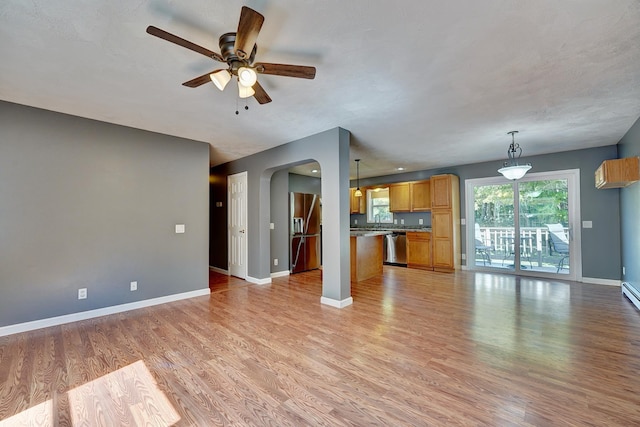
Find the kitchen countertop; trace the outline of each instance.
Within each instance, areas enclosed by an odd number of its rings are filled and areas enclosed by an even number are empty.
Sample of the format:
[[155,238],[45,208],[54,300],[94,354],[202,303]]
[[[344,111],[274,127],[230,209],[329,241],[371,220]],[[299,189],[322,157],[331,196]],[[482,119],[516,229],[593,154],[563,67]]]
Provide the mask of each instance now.
[[389,228],[367,227],[350,227],[351,235],[356,235],[353,233],[364,233],[358,235],[363,235],[366,233],[373,233],[384,234],[410,232],[430,232],[433,230],[429,227],[413,228]]
[[373,230],[355,229],[351,229],[350,232],[350,236],[359,237],[366,237],[382,235],[386,235],[392,233],[389,231],[383,230],[377,229],[379,230]]

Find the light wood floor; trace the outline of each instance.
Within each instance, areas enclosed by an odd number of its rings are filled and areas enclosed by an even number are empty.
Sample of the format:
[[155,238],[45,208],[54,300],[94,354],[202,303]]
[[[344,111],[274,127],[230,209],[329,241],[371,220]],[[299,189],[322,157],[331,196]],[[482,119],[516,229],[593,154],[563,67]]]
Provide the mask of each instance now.
[[620,293],[620,288],[460,272],[455,274],[433,273],[386,266],[383,277],[353,285],[354,304],[341,310],[321,305],[321,271],[274,279],[272,285],[260,286],[212,274],[212,295],[56,327],[0,338],[0,425],[142,425],[163,426],[267,425],[282,426],[321,425],[337,426],[404,425],[640,425],[640,313]]

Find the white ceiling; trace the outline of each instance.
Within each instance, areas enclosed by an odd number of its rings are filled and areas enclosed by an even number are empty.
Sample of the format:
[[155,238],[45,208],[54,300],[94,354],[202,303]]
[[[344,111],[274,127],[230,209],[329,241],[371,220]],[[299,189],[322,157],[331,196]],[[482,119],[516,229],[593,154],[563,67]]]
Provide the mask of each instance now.
[[[361,158],[360,177],[391,174],[400,165],[409,171],[504,159],[510,140],[507,131],[519,130],[516,140],[524,150],[523,156],[615,144],[640,116],[640,2],[633,0],[483,0],[419,0],[396,2],[377,0],[257,0],[242,2],[215,0],[174,1],[170,0],[1,0],[0,5],[0,99],[41,108],[210,143],[212,166],[339,126],[352,132],[351,159]],[[221,93],[211,83],[192,90],[180,84],[221,66],[203,56],[145,33],[146,27],[151,24],[218,52],[218,36],[236,30],[242,4],[260,11],[266,18],[258,39],[257,61],[316,66],[316,80],[260,75],[259,80],[274,102],[261,106],[251,97],[248,112],[231,84]]]

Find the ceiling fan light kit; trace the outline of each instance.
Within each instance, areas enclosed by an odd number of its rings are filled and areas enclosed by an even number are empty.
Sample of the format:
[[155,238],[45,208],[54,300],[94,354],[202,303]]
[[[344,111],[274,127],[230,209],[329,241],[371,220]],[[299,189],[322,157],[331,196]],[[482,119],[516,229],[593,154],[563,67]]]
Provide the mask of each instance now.
[[243,5],[236,33],[224,33],[219,39],[220,54],[153,26],[149,26],[146,31],[153,36],[163,39],[201,54],[213,60],[227,64],[228,68],[215,70],[183,83],[184,86],[195,88],[212,81],[219,90],[223,91],[233,75],[238,77],[239,98],[255,97],[259,104],[265,104],[273,101],[259,83],[257,74],[266,74],[298,78],[315,79],[316,67],[285,64],[263,63],[254,63],[257,48],[256,41],[264,20],[264,16],[250,8]]
[[256,83],[257,79],[257,75],[255,71],[251,68],[247,67],[240,67],[238,70],[238,77],[239,83],[243,86],[248,87],[252,87]]
[[243,98],[248,98],[255,95],[255,93],[254,89],[250,86],[245,86],[239,81],[238,80],[239,97],[245,99]]
[[530,163],[520,165],[517,160],[521,157],[522,149],[519,145],[515,143],[514,136],[518,131],[507,132],[512,136],[512,141],[507,151],[508,160],[503,163],[503,167],[497,170],[505,177],[510,180],[517,180],[522,178],[532,167]]
[[221,92],[222,92],[231,79],[231,75],[228,70],[218,70],[210,74],[210,79]]

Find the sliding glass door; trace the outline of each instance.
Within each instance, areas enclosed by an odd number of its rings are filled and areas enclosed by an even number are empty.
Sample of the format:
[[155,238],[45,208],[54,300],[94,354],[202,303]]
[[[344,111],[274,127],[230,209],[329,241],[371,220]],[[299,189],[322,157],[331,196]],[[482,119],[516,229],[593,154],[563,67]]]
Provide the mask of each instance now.
[[466,180],[467,208],[467,264],[469,269],[510,271],[518,274],[554,277],[576,280],[580,276],[579,231],[579,196],[578,192],[579,172],[575,170],[529,174],[519,181],[511,182],[500,177]]

